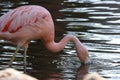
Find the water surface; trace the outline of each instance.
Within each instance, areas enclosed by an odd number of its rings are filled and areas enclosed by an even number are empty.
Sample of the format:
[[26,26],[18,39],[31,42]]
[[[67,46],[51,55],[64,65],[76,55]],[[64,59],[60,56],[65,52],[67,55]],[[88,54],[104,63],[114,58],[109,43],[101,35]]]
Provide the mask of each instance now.
[[[35,1],[24,0],[18,1],[20,0],[12,0],[14,1],[8,0],[4,1],[0,0],[0,15],[2,15],[16,7],[24,5],[39,5],[43,6],[49,10],[53,17],[53,19],[55,23],[55,30],[56,36],[55,40],[58,41],[65,35],[68,34],[72,34],[78,37],[85,46],[86,46],[89,51],[92,63],[89,66],[83,65],[82,66],[76,54],[75,48],[74,46],[71,42],[66,45],[64,50],[60,52],[55,54],[46,50],[46,49],[41,42],[42,41],[32,41],[30,45],[28,50],[27,63],[27,73],[39,79],[40,80],[82,80],[83,76],[88,73],[96,72],[107,79],[108,80],[119,80],[120,78],[120,45],[120,18],[120,8],[119,10],[120,5],[120,1],[118,0],[56,0],[52,1],[46,0],[33,0]],[[9,60],[12,55],[14,51],[16,46],[13,45],[5,41],[1,40],[0,41],[0,69],[3,69],[8,67]],[[12,66],[16,69],[23,71],[23,55],[20,53],[24,53],[23,52],[22,48],[17,55],[17,57]]]

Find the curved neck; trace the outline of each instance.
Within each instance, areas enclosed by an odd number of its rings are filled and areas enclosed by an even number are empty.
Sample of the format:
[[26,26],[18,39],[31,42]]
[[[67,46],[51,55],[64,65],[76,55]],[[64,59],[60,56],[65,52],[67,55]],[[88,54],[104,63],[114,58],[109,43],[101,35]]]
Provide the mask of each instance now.
[[47,48],[49,50],[53,52],[58,52],[63,49],[68,42],[71,41],[74,43],[76,48],[77,54],[82,63],[84,63],[88,62],[89,57],[88,52],[88,51],[84,46],[79,40],[78,38],[72,35],[66,35],[61,41],[57,43],[53,41],[51,41],[45,44],[45,45]]

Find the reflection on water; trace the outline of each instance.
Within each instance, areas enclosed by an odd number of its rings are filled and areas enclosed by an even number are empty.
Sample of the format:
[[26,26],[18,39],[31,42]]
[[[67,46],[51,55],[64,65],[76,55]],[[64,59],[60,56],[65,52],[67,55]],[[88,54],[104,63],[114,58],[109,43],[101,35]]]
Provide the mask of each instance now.
[[[82,78],[85,74],[93,72],[97,72],[108,80],[119,80],[120,78],[120,45],[119,47],[120,41],[120,12],[120,8],[119,10],[120,4],[119,6],[120,2],[119,0],[61,0],[47,1],[49,0],[43,1],[45,0],[37,1],[39,0],[31,1],[24,0],[20,1],[16,0],[14,1],[9,0],[5,1],[0,1],[0,15],[2,15],[9,11],[18,6],[32,4],[41,5],[47,8],[51,13],[53,17],[55,23],[56,35],[56,41],[59,41],[63,35],[67,34],[71,34],[75,35],[85,44],[89,51],[92,63],[90,66],[87,66],[81,65],[79,60],[76,56],[76,52],[73,43],[68,43],[64,50],[60,52],[55,54],[48,51],[44,48],[42,43],[39,41],[32,41],[28,50],[27,70],[28,74],[29,74],[39,79],[44,80],[82,80]],[[0,69],[3,69],[7,67],[10,59],[15,49],[15,46],[10,44],[9,43],[2,40],[0,42]],[[24,53],[23,52],[22,48],[17,55],[17,57],[14,63],[13,62],[13,67],[19,70],[23,70],[23,55],[20,53]]]

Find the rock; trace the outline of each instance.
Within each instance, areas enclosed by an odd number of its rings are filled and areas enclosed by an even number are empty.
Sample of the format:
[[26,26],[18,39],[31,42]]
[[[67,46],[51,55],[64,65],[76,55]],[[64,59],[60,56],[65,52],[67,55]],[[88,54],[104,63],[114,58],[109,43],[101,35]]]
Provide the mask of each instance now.
[[96,73],[90,73],[92,74],[87,74],[84,78],[83,80],[105,80],[105,79]]
[[39,80],[37,79],[32,77],[26,74],[20,72],[12,68],[6,68],[8,69],[2,70],[0,72],[0,80]]

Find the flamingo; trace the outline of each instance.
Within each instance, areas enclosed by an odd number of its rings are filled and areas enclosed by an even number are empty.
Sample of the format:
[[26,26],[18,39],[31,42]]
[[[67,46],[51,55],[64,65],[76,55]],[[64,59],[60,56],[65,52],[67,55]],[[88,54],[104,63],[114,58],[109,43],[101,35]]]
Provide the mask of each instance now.
[[54,40],[55,36],[54,31],[54,24],[51,15],[48,10],[41,6],[35,5],[23,5],[25,6],[18,7],[8,12],[0,17],[0,39],[6,40],[11,42],[16,45],[17,45],[15,52],[12,57],[9,65],[12,65],[14,58],[20,48],[23,48],[24,50],[24,64],[26,64],[26,55],[28,46],[31,40],[35,40],[40,39],[42,41],[46,48],[52,52],[58,52],[62,50],[69,41],[72,41],[75,45],[77,53],[78,56],[81,62],[85,64],[86,63],[88,63],[90,59],[89,58],[88,50],[86,48],[79,40],[76,36],[68,34],[64,38],[60,40],[62,41],[56,42]]

